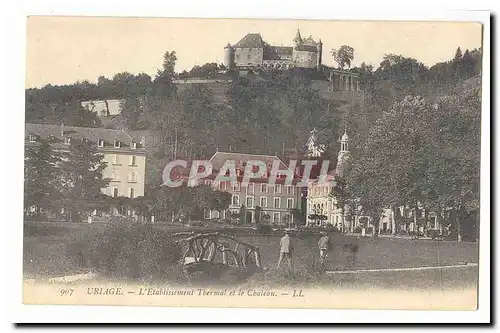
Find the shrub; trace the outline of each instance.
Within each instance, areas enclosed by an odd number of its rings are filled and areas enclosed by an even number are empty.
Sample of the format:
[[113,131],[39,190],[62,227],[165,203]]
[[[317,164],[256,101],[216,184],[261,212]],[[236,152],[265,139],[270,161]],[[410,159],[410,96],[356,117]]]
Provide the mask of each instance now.
[[180,278],[181,270],[176,267],[181,257],[181,247],[175,241],[170,234],[151,225],[122,223],[120,224],[112,224],[102,231],[93,230],[87,239],[77,244],[68,244],[67,249],[69,255],[76,260],[75,264],[84,266],[106,277],[116,279],[130,279],[144,281],[174,281]]
[[257,228],[257,232],[261,234],[270,234],[272,233],[272,229],[271,225],[265,224],[258,224]]

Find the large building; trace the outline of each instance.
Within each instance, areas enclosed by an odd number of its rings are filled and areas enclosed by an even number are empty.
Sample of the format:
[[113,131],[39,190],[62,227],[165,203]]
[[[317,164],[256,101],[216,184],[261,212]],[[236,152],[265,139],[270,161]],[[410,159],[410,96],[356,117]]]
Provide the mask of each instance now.
[[55,150],[63,151],[68,150],[72,140],[80,140],[85,139],[96,145],[98,151],[104,155],[104,161],[108,164],[104,171],[104,177],[112,179],[108,187],[101,190],[105,194],[114,197],[125,197],[132,198],[144,196],[145,176],[146,150],[144,147],[144,139],[139,141],[123,130],[115,130],[99,128],[75,127],[71,126],[38,124],[27,123],[25,126],[25,145],[36,145],[38,140],[43,139],[50,139],[53,141],[52,146]]
[[310,35],[308,38],[302,38],[298,29],[296,35],[293,41],[293,46],[275,46],[267,44],[262,38],[259,33],[249,33],[234,45],[228,44],[224,49],[224,64],[228,69],[237,68],[253,68],[276,69],[287,69],[295,67],[304,68],[314,68],[319,69],[322,62],[322,43],[320,38],[317,43]]
[[[346,131],[340,139],[341,148],[338,155],[336,168],[328,173],[326,177],[322,182],[319,178],[309,180],[307,194],[307,225],[325,226],[328,225],[337,227],[340,231],[348,233],[353,232],[359,227],[366,228],[374,227],[374,222],[372,217],[354,214],[352,222],[345,219],[345,212],[342,208],[338,206],[336,198],[332,194],[332,189],[335,184],[336,179],[343,176],[346,162],[349,158],[349,138]],[[443,231],[443,226],[438,219],[438,215],[434,212],[428,212],[427,224],[418,226],[412,221],[414,218],[419,219],[424,217],[426,212],[423,207],[419,207],[417,212],[413,209],[406,207],[399,207],[395,210],[387,208],[383,209],[382,213],[379,218],[377,232],[383,234],[394,234],[396,231],[396,217],[400,220],[404,219],[411,222],[401,224],[399,229],[404,232],[408,231],[410,232],[417,231],[422,232],[426,229],[431,229]],[[307,144],[309,152],[309,157],[318,157],[322,154],[324,147],[317,142],[316,131],[313,130]]]
[[[285,185],[285,177],[278,177],[274,185],[268,184],[270,173],[273,163],[279,163],[279,169],[291,172],[281,159],[276,156],[221,152],[216,152],[210,160],[213,168],[211,176],[207,177],[203,180],[204,184],[213,186],[214,189],[231,193],[231,202],[227,211],[206,211],[204,217],[208,219],[213,218],[229,218],[228,214],[239,214],[242,206],[246,209],[245,218],[247,223],[255,223],[257,219],[256,213],[258,212],[257,207],[260,207],[260,222],[280,225],[292,224],[294,217],[292,213],[292,209],[300,209],[301,205],[301,190],[296,185],[298,178],[294,169],[293,173],[294,175],[292,185]],[[248,161],[264,161],[268,169],[264,176],[260,178],[251,178],[247,186],[242,183],[243,173]],[[235,165],[237,182],[216,182],[215,178],[226,161],[234,161]]]

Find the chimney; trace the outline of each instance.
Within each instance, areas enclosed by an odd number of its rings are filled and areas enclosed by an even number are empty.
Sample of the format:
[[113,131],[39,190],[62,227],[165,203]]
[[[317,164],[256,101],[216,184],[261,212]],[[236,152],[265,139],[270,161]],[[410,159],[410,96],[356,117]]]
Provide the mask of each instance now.
[[64,124],[65,123],[61,122],[60,129],[60,134],[62,138],[64,135]]
[[146,139],[145,136],[141,136],[140,142],[141,146],[145,147],[146,143]]

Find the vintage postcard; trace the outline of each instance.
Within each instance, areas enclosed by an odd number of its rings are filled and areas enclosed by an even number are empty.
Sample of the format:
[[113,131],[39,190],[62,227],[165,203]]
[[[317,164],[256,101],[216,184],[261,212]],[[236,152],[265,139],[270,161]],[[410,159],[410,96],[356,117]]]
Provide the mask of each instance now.
[[475,21],[400,21],[304,20],[29,16],[27,20],[27,55],[25,96],[24,177],[23,302],[32,305],[112,305],[182,307],[417,310],[477,310],[479,270],[490,263],[479,260],[480,230],[490,222],[480,214],[482,124],[484,87],[484,25]]

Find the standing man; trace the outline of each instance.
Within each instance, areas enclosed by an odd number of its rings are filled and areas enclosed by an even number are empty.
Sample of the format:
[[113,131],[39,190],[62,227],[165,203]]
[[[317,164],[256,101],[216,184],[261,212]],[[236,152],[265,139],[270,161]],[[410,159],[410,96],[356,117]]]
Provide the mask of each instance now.
[[320,255],[320,261],[323,263],[327,261],[328,257],[328,251],[330,250],[331,246],[330,239],[327,233],[323,231],[321,233],[321,237],[318,242],[318,244]]
[[290,271],[293,271],[293,258],[292,260],[293,247],[291,243],[291,239],[289,233],[289,231],[285,231],[285,235],[280,239],[280,255],[279,260],[277,265],[277,269],[279,269],[282,261],[285,257],[288,261],[288,264]]

